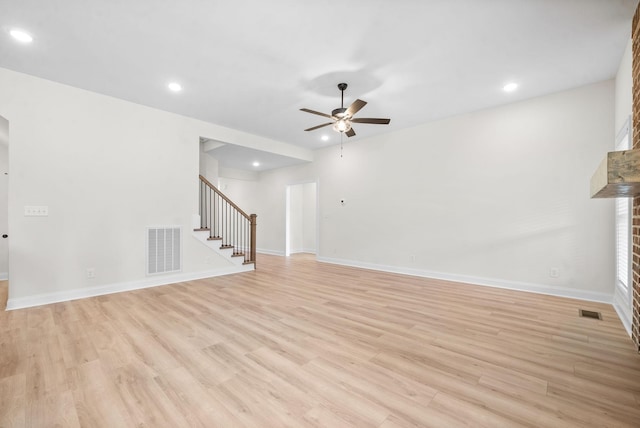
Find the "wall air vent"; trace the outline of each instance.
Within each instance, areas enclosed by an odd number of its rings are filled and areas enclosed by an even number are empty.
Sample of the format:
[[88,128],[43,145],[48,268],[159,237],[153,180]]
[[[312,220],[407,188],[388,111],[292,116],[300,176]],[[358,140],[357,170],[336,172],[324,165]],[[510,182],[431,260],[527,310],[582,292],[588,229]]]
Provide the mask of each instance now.
[[586,310],[580,309],[579,312],[580,317],[592,318],[600,320],[602,319],[602,316],[600,312]]
[[147,227],[147,275],[152,275],[173,272],[177,272],[181,270],[181,254],[182,248],[181,239],[182,235],[180,226],[164,226],[160,227]]

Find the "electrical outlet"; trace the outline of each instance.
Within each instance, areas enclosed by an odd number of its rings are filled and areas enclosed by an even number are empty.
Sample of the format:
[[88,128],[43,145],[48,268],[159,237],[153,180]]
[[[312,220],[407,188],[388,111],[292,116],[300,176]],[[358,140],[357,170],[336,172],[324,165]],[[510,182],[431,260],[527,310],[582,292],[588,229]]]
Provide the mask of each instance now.
[[86,275],[88,279],[93,279],[96,277],[95,268],[87,268],[86,271]]
[[413,262],[417,261],[416,260],[416,256],[415,255],[411,255],[410,257],[410,261]]
[[560,275],[560,269],[556,267],[553,267],[549,269],[549,277],[554,278],[558,278]]

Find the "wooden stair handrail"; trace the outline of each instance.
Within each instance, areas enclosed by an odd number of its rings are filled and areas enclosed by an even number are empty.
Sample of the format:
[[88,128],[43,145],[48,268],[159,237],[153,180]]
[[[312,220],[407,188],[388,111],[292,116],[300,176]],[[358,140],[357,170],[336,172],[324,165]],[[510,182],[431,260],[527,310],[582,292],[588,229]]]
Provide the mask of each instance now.
[[225,195],[205,178],[201,175],[199,175],[200,180],[210,187],[214,192],[220,196],[235,209],[248,220],[251,220],[251,216],[247,214],[233,202]]
[[[244,256],[244,264],[254,263],[254,270],[256,266],[256,237],[257,215],[253,214],[249,215],[240,208],[203,176],[199,175],[201,183],[200,213],[201,217],[200,230],[209,230],[210,235],[208,240],[221,240],[222,244],[221,248],[232,248],[234,252],[233,257]],[[209,195],[209,205],[212,201],[211,192],[213,192],[248,222],[248,228],[249,237],[235,228],[235,238],[233,232],[225,241],[219,236],[214,236],[213,232],[216,228],[212,222],[211,213],[217,210],[210,205],[206,208],[203,208],[203,202],[206,203],[207,199],[206,194],[201,193],[208,187]],[[236,253],[236,249],[239,244],[239,249],[248,249],[248,255],[246,254],[246,250]],[[208,212],[209,216],[208,220],[202,217],[203,209],[205,214]],[[242,236],[239,241],[238,236]],[[225,219],[224,214],[221,218]],[[216,218],[219,214],[215,214]]]

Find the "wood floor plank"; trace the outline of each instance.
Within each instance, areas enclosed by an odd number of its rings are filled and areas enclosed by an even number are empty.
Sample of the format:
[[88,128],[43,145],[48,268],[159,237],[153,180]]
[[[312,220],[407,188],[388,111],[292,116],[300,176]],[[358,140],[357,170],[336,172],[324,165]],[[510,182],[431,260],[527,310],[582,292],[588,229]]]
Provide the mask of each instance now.
[[2,398],[0,402],[0,427],[11,428],[26,427],[26,414],[27,408],[24,404],[26,400],[26,374],[18,374],[0,378],[0,397]]
[[430,415],[431,417],[427,420],[423,419],[418,422],[405,419],[393,414],[388,417],[380,426],[380,428],[438,428],[442,427],[453,428],[463,427],[467,428],[470,426],[467,422],[452,418],[444,413],[433,411]]
[[44,399],[49,395],[66,390],[68,382],[67,377],[66,367],[63,356],[63,351],[56,334],[50,336],[41,338],[36,342],[31,341],[27,344],[28,352],[26,375],[26,400],[32,400]]
[[178,368],[170,370],[155,377],[154,380],[179,412],[188,427],[200,427],[205,428],[213,426],[228,427],[244,427],[240,420],[234,416],[217,400],[210,394],[209,389],[196,380],[183,366]]
[[44,426],[78,428],[81,426],[79,421],[73,396],[71,391],[66,390],[53,394],[49,394],[34,401],[27,412],[25,426]]
[[503,426],[516,427],[532,427],[543,426],[537,424],[533,418],[528,421],[523,421],[522,424],[507,417],[493,412],[476,403],[471,403],[463,399],[460,399],[443,392],[439,392],[430,403],[430,407],[436,410],[439,410],[455,419],[459,420],[460,422],[473,421],[474,426],[490,428]]
[[[126,407],[115,385],[116,379],[110,371],[104,369],[100,360],[95,360],[69,370],[69,387],[72,392],[79,421],[82,427],[125,427],[134,426]],[[47,425],[30,425],[34,427],[49,426]],[[141,407],[147,406],[140,403]],[[30,402],[28,408],[32,407]]]
[[[378,427],[382,428],[483,426],[496,427],[638,427],[640,419],[640,359],[611,305],[318,263],[313,256],[300,254],[289,258],[260,255],[256,271],[0,313],[0,427],[254,427]],[[578,317],[578,308],[602,312],[602,321]],[[0,302],[7,302],[7,283],[0,281]]]
[[[149,368],[135,363],[118,368],[115,374],[115,387],[123,402],[134,426],[165,427],[176,427],[187,426],[186,421],[182,418],[180,413],[154,379],[157,375]],[[143,407],[139,403],[145,403]]]
[[26,373],[28,358],[28,341],[25,328],[14,328],[16,329],[5,330],[0,336],[0,379],[14,375]]

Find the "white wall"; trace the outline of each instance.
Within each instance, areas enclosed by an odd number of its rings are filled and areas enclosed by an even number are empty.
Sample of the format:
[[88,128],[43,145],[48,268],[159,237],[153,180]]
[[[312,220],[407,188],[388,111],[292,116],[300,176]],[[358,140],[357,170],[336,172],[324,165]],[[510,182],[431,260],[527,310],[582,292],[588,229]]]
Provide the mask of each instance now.
[[316,183],[303,183],[289,186],[290,192],[289,196],[290,200],[289,205],[290,212],[289,221],[289,235],[290,253],[316,253]]
[[316,221],[317,199],[317,187],[316,183],[306,183],[301,185],[302,187],[302,210],[303,214],[302,223],[303,245],[303,251],[307,253],[316,253],[316,233],[317,225]]
[[[189,236],[193,214],[198,213],[199,139],[206,137],[250,147],[262,147],[286,155],[312,157],[311,153],[292,146],[222,127],[6,70],[0,68],[0,114],[9,120],[11,131],[11,148],[9,156],[12,173],[9,188],[10,281],[9,297],[17,306],[87,294],[116,285],[148,283],[145,273],[145,227],[149,225],[182,225],[184,233],[183,274],[224,272],[230,264]],[[24,205],[45,205],[49,207],[49,217],[24,217]],[[95,268],[96,279],[86,279],[87,267]]]
[[290,200],[289,232],[290,248],[290,253],[299,253],[304,251],[304,213],[303,184],[289,186],[290,194],[289,196]]
[[[255,197],[258,203],[260,247],[281,253],[284,248],[284,189],[288,183],[318,180],[320,213],[319,258],[323,260],[411,273],[598,299],[610,297],[613,291],[614,257],[612,201],[589,199],[589,180],[605,152],[611,148],[614,131],[614,81],[608,81],[573,90],[444,120],[347,144],[342,159],[336,147],[316,151],[314,163],[262,173]],[[558,270],[558,278],[550,278],[550,268]]]
[[[621,129],[625,122],[632,114],[633,93],[632,82],[632,40],[629,39],[616,75],[615,84],[615,131],[617,133]],[[612,140],[611,149],[612,151],[614,143]]]
[[231,168],[219,167],[219,177],[237,180],[250,181],[254,181],[258,180],[259,175],[258,171],[253,171]]
[[[253,214],[257,213],[257,205],[255,199],[255,193],[258,192],[258,183],[254,180],[250,180],[238,179],[220,176],[219,181],[219,190],[232,200],[237,205],[248,214]],[[260,221],[259,217],[256,221]]]
[[[258,247],[284,252],[285,188],[290,183],[319,182],[319,257],[324,260],[422,274],[446,276],[501,285],[526,284],[536,287],[580,292],[588,297],[613,292],[613,202],[588,199],[589,178],[611,144],[615,132],[614,83],[610,81],[502,107],[473,113],[346,144],[343,159],[336,147],[319,150],[314,163],[261,173],[259,182],[237,181],[242,197],[251,202],[246,211],[258,213]],[[199,140],[200,136],[256,148],[271,145],[276,153],[315,157],[281,143],[6,70],[0,68],[0,115],[8,119],[11,127],[9,204],[10,300],[144,280],[144,230],[147,225],[178,224],[188,231],[198,203]],[[186,234],[184,244],[184,272],[207,272],[227,265]],[[49,205],[49,217],[23,217],[24,205]],[[87,280],[85,268],[95,267],[97,278]],[[549,268],[559,268],[559,278],[549,278]]]
[[[8,234],[8,182],[9,178],[8,173],[9,126],[9,122],[4,117],[0,116],[0,235],[4,234]],[[8,240],[0,237],[0,279],[8,279]]]
[[199,171],[200,175],[204,176],[211,184],[217,185],[219,177],[219,161],[204,151],[204,144],[200,142],[199,163]]

